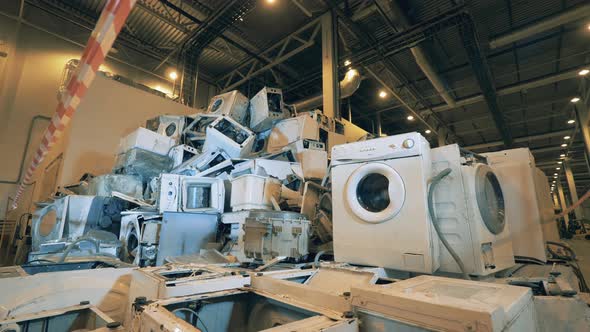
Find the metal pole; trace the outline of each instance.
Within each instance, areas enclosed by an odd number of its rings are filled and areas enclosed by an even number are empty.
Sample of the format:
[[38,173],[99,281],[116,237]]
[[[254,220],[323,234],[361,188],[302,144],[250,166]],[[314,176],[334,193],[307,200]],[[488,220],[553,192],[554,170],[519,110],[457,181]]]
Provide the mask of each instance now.
[[[557,185],[560,204],[560,205],[562,212],[566,210],[567,206],[567,202],[565,201],[565,197],[562,185],[560,180],[558,178],[557,180]],[[566,228],[569,229],[569,217],[567,214],[563,216],[566,224]]]
[[382,126],[381,117],[381,113],[377,112],[376,115],[376,135],[379,137],[383,136],[382,135]]
[[445,128],[440,128],[438,131],[438,136],[437,134],[438,142],[438,147],[446,145],[447,132]]
[[580,101],[574,105],[579,126],[584,142],[586,154],[590,157],[590,94],[590,88],[586,88],[587,84],[586,78],[582,78],[581,90],[582,92]]
[[[563,166],[564,164],[566,178],[570,194],[570,196],[572,204],[578,201],[579,200],[578,196],[575,182],[569,161],[569,159],[565,161],[564,160]],[[578,207],[574,210],[576,219],[579,220],[583,218],[583,214],[582,209],[581,207]]]
[[326,116],[340,119],[339,98],[338,65],[337,38],[337,16],[333,10],[321,16],[322,42],[322,76],[323,98],[323,112]]

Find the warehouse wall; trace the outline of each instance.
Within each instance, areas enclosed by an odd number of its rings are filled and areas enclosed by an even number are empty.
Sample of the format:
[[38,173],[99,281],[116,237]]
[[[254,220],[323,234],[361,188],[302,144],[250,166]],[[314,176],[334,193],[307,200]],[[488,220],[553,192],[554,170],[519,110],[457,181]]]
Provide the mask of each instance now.
[[[32,124],[31,142],[24,167],[28,166],[48,122],[35,116],[52,116],[57,104],[57,93],[65,63],[71,59],[79,58],[83,50],[81,47],[23,24],[18,34],[16,21],[0,15],[0,51],[8,53],[8,57],[0,57],[0,155],[2,159],[0,166],[0,221],[4,218],[8,196],[14,194],[15,186],[12,182],[18,181],[20,161],[25,149],[28,128]],[[26,211],[42,192],[41,187],[53,184],[58,176],[64,183],[77,177],[83,167],[92,166],[92,171],[106,171],[109,167],[109,161],[98,161],[100,156],[108,156],[118,142],[119,137],[157,113],[173,113],[190,112],[182,106],[168,100],[104,78],[96,78],[96,92],[92,87],[86,95],[91,102],[83,102],[73,121],[72,135],[66,135],[71,146],[60,144],[39,167],[35,177],[36,183],[30,186],[23,197],[21,207],[8,218],[13,219]],[[145,85],[166,87],[172,84],[159,76],[153,75],[108,59],[103,70],[124,76]],[[215,90],[205,83],[200,83],[198,106],[204,107]],[[49,165],[46,180],[43,176]],[[80,167],[74,165],[81,161]],[[63,153],[61,161],[58,157]]]

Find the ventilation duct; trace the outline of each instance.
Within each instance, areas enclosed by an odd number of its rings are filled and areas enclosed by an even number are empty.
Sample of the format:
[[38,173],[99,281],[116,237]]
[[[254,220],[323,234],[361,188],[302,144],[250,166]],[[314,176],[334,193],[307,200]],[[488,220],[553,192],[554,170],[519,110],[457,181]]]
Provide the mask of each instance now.
[[[340,97],[341,99],[349,97],[356,92],[360,85],[361,81],[361,76],[357,70],[351,69],[346,74],[343,80],[339,82],[340,90]],[[318,94],[313,96],[302,99],[294,102],[293,105],[298,113],[299,112],[310,110],[322,106],[323,102],[323,94]]]

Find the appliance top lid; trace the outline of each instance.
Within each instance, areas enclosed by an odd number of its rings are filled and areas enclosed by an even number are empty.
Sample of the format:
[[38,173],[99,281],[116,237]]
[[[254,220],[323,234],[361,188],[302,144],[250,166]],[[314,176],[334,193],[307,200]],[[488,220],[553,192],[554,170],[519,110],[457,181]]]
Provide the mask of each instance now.
[[[391,297],[391,301],[409,301],[417,303],[415,308],[427,308],[420,303],[433,305],[437,308],[444,306],[467,311],[485,313],[493,317],[502,311],[504,323],[508,323],[518,316],[522,309],[532,301],[532,291],[527,288],[501,284],[481,282],[424,275],[387,285],[378,286],[369,286],[358,289],[357,292],[361,294],[367,290],[367,295],[376,292]],[[356,289],[352,289],[353,297]],[[432,314],[429,312],[424,315]]]
[[430,149],[428,141],[420,134],[416,132],[409,133],[379,138],[370,140],[339,145],[333,147],[331,156],[333,164],[344,163],[354,161],[360,161],[398,158],[421,155],[425,153]]

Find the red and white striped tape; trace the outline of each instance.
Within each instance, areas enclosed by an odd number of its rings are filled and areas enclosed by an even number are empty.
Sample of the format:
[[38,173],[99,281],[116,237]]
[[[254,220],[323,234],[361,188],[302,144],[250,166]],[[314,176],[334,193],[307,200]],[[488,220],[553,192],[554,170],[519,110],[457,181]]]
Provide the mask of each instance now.
[[31,181],[36,169],[53,147],[60,139],[71,120],[80,103],[95,77],[100,65],[104,63],[105,58],[122,28],[131,10],[135,4],[136,0],[108,0],[90,37],[75,73],[68,82],[66,91],[64,92],[48,127],[45,131],[41,142],[32,161],[19,185],[12,206],[13,210],[17,207],[26,185]]

